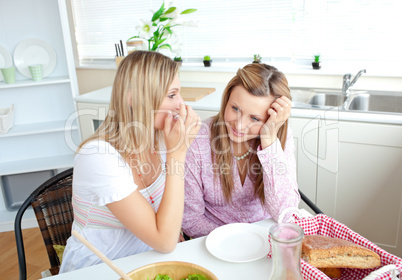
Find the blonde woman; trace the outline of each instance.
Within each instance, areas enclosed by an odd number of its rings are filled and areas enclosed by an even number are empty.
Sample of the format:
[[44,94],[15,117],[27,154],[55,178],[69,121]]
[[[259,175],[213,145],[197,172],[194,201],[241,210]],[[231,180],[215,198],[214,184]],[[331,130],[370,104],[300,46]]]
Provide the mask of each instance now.
[[235,77],[229,82],[224,91],[219,114],[205,121],[197,137],[192,144],[187,154],[186,161],[185,196],[185,207],[182,228],[184,233],[192,238],[206,235],[221,225],[239,222],[249,223],[272,217],[276,220],[284,209],[291,207],[297,207],[300,201],[296,179],[295,149],[292,132],[288,126],[291,107],[291,97],[286,77],[274,67],[264,64],[253,63],[239,69]]
[[[174,249],[179,239],[184,203],[184,162],[188,147],[200,128],[200,119],[189,106],[185,106],[180,94],[180,83],[177,64],[169,58],[156,52],[136,51],[126,57],[119,66],[113,86],[111,100],[108,115],[97,131],[80,145],[74,163],[73,199],[74,219],[72,230],[76,230],[111,260],[153,249],[163,252],[169,252]],[[68,239],[61,266],[60,272],[66,272],[102,262],[73,236]]]

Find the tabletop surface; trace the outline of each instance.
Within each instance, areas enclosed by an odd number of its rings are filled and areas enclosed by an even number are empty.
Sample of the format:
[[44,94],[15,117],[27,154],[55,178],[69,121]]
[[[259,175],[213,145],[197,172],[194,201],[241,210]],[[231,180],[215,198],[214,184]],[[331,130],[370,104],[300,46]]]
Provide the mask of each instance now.
[[[210,254],[205,245],[206,237],[203,237],[180,243],[179,243],[174,251],[170,253],[162,253],[155,251],[150,251],[112,261],[126,273],[148,264],[165,261],[181,261],[193,263],[204,267],[213,273],[221,280],[246,279],[267,279],[270,275],[272,264],[272,260],[265,257],[255,261],[240,263],[228,262],[219,259]],[[93,266],[66,273],[61,274],[47,278],[53,280],[71,279],[78,280],[82,279],[111,280],[118,280],[120,277],[110,268],[106,264],[102,263]],[[272,219],[268,219],[254,223],[268,229],[276,223]]]

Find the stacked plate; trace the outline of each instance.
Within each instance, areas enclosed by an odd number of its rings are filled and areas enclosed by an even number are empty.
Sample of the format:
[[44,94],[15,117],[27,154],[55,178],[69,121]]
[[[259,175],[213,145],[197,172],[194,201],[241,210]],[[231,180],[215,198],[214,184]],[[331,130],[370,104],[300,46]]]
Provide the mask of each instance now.
[[16,48],[14,52],[14,62],[16,67],[20,73],[29,78],[32,78],[29,70],[28,65],[42,64],[42,77],[47,77],[54,69],[56,65],[57,59],[55,51],[51,45],[44,41],[39,39],[28,39],[19,43]]
[[[15,49],[14,54],[14,63],[19,72],[25,76],[31,79],[31,75],[29,70],[28,65],[41,64],[42,66],[42,77],[46,77],[51,74],[55,67],[57,62],[57,58],[56,53],[52,46],[43,40],[33,38],[35,39],[28,39],[20,42]],[[13,66],[13,61],[11,56],[7,50],[2,46],[0,44],[0,68],[4,68]],[[4,79],[0,71],[0,82]]]

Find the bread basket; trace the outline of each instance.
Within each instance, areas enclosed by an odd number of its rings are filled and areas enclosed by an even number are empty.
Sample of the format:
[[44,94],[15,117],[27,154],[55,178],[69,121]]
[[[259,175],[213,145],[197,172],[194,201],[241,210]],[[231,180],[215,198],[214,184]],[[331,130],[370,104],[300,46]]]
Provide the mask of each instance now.
[[[307,216],[305,215],[297,209],[292,209],[294,220],[293,222],[303,228],[305,235],[311,235],[316,234],[343,239],[365,247],[377,253],[381,259],[381,266],[373,269],[360,269],[342,268],[342,275],[340,280],[353,279],[375,280],[386,279],[399,279],[398,276],[402,271],[402,259],[389,253],[375,244],[352,230],[345,225],[330,217],[323,214],[319,214],[315,216]],[[325,280],[332,279],[319,270],[305,261],[301,260],[301,269],[304,279],[316,279]]]

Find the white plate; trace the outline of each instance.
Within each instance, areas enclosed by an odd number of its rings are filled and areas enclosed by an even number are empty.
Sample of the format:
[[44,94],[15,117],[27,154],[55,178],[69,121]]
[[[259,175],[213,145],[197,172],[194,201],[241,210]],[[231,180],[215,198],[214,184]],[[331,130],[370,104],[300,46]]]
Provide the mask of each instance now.
[[[8,51],[2,46],[0,44],[0,68],[12,67],[12,58]],[[4,78],[0,70],[0,80],[1,82]]]
[[244,262],[248,262],[260,259],[261,258],[266,257],[269,251],[269,245],[268,240],[269,230],[261,226],[245,223],[235,223],[222,226],[212,231],[206,238],[206,246],[209,252],[216,257],[222,260],[239,263]]
[[42,76],[47,77],[54,69],[56,65],[57,59],[56,54],[52,46],[46,42],[42,40],[38,39],[28,39],[19,43],[16,48],[14,52],[14,62],[16,67],[20,73],[29,78],[32,78],[27,65],[38,64],[42,64],[43,70]]

